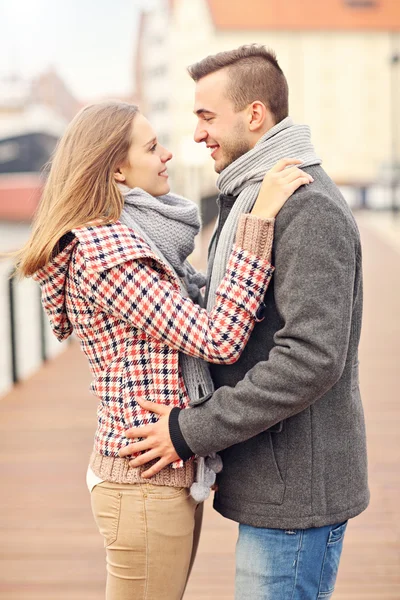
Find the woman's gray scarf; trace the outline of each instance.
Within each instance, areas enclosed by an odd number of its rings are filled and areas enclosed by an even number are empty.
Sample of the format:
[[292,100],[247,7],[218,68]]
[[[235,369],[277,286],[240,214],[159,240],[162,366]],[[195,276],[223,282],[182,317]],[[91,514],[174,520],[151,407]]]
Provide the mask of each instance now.
[[[186,259],[194,250],[195,237],[199,231],[201,223],[197,206],[189,200],[171,193],[160,197],[154,197],[141,189],[120,185],[119,187],[124,197],[124,205],[120,220],[123,224],[132,229],[149,244],[153,252],[173,269],[180,281],[181,295],[190,297],[195,303],[200,303],[202,298],[200,290],[205,284],[205,276],[195,270]],[[207,363],[200,359],[179,352],[180,367],[191,405],[195,405],[204,396],[211,394],[214,390]],[[214,454],[205,463],[203,458],[197,458],[197,480],[191,490],[192,496],[198,501],[203,501],[210,493],[210,487],[214,482],[219,463]]]
[[227,264],[234,242],[239,219],[241,214],[250,212],[257,198],[264,177],[267,171],[273,167],[278,160],[286,157],[302,159],[301,168],[309,166],[321,164],[321,160],[316,157],[310,134],[310,128],[305,125],[295,125],[289,116],[272,128],[263,136],[252,149],[232,163],[222,171],[217,181],[217,186],[220,192],[227,195],[238,196],[222,229],[217,246],[211,241],[209,260],[209,268],[207,276],[208,292],[207,309],[211,310],[215,303],[216,291],[225,274]]
[[194,203],[178,195],[170,194],[158,197],[154,197],[146,192],[139,188],[130,189],[129,187],[120,185],[120,189],[124,197],[124,206],[121,221],[133,229],[140,227],[141,231],[147,236],[146,241],[151,241],[152,250],[157,249],[167,263],[184,282],[190,296],[193,300],[197,299],[200,290],[205,284],[204,275],[195,271],[185,259],[194,251],[194,240],[200,229],[200,219],[197,207]]

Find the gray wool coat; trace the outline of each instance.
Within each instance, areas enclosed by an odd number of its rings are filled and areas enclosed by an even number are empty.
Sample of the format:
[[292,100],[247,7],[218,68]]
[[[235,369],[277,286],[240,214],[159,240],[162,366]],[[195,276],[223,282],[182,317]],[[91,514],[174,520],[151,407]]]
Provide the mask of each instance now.
[[236,365],[213,365],[212,373],[217,389],[211,397],[204,397],[196,407],[179,413],[179,426],[188,446],[200,456],[219,451],[225,467],[218,477],[219,490],[215,495],[214,508],[226,517],[251,526],[285,529],[309,528],[342,522],[357,515],[367,507],[369,500],[365,427],[359,384],[358,350],[362,316],[362,260],[359,233],[350,209],[338,189],[320,166],[305,168],[314,178],[314,183],[300,188],[287,202],[276,219],[273,259],[275,274],[265,297],[265,320],[257,324],[245,350]]

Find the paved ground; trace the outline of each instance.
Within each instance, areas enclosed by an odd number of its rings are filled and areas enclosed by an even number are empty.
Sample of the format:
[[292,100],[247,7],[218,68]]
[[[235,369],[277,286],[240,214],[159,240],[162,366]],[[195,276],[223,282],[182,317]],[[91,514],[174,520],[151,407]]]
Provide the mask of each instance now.
[[[95,399],[87,390],[90,377],[84,358],[76,345],[70,345],[64,354],[49,363],[38,373],[0,400],[0,476],[2,484],[0,498],[0,600],[99,600],[104,597],[103,548],[92,519],[84,479],[95,423]],[[400,600],[400,594],[400,439],[398,434],[400,423],[399,393],[400,383],[400,281],[399,254],[388,237],[376,231],[374,223],[360,219],[364,245],[365,313],[361,352],[361,382],[368,428],[370,475],[372,498],[369,510],[350,523],[346,537],[341,570],[334,598],[338,600]],[[236,525],[215,513],[208,502],[200,549],[185,600],[227,600],[233,598],[234,552]]]

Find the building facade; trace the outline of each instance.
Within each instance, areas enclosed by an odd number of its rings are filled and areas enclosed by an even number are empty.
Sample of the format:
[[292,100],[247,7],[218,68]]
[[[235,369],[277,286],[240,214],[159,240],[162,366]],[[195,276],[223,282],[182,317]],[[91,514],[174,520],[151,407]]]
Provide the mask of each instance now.
[[[162,10],[156,7],[144,14],[146,27],[141,30],[138,44],[141,67],[137,72],[137,85],[143,110],[174,154],[173,181],[176,190],[198,199],[212,194],[215,178],[212,162],[205,148],[199,148],[192,140],[196,120],[193,114],[194,85],[186,71],[187,66],[209,54],[251,43],[263,44],[275,50],[280,64],[288,80],[290,93],[290,113],[296,122],[310,124],[314,144],[327,172],[339,183],[345,185],[369,185],[383,178],[394,162],[399,162],[400,122],[400,2],[396,0],[301,0],[169,0],[161,0]],[[154,44],[154,30],[159,32],[161,43]]]

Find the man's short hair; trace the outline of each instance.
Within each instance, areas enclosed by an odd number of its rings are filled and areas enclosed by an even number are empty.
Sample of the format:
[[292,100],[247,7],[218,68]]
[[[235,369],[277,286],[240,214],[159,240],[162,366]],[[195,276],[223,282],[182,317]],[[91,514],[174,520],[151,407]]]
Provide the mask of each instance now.
[[241,111],[248,105],[257,100],[263,102],[273,115],[276,123],[288,116],[288,85],[284,74],[278,63],[275,52],[262,45],[254,44],[241,46],[236,49],[211,55],[188,67],[188,72],[194,81],[198,81],[209,74],[226,68],[230,79],[227,91],[228,96],[233,103],[236,111]]

